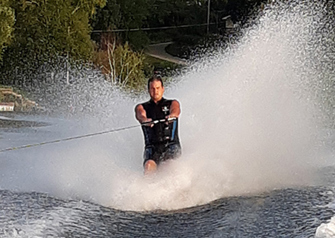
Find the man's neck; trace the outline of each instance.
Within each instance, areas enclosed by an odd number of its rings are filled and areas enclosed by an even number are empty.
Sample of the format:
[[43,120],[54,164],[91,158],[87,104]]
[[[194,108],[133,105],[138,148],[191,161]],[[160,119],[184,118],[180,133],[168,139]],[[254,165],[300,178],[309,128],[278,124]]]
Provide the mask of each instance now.
[[163,100],[163,96],[160,100],[155,100],[151,98],[151,101],[155,103],[156,104],[157,104],[161,101]]

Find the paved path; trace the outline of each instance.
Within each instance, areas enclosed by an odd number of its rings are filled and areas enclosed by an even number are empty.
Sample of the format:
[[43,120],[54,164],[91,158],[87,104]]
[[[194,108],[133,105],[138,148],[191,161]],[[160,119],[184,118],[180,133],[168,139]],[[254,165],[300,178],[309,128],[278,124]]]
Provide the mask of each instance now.
[[145,52],[146,54],[151,56],[157,58],[168,61],[178,64],[183,65],[187,65],[187,61],[181,58],[175,57],[169,54],[165,51],[166,46],[167,46],[173,42],[164,42],[166,43],[161,43],[150,45],[148,46],[146,51]]

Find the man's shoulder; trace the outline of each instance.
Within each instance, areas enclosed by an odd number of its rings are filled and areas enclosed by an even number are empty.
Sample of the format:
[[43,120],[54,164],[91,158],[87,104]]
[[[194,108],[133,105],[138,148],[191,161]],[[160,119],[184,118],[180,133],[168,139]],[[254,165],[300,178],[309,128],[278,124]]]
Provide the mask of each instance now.
[[168,102],[171,103],[175,101],[178,102],[178,100],[176,99],[169,99],[163,98],[164,102]]
[[149,106],[150,106],[151,102],[149,101],[151,100],[139,103],[135,106],[135,110],[141,106],[142,107],[145,109],[146,108]]
[[146,105],[150,105],[151,104],[151,100],[150,100],[143,102],[138,105],[144,105],[142,106]]
[[166,99],[166,102],[170,104],[175,103],[180,104],[178,100],[176,99]]
[[[170,99],[162,98],[162,101],[161,99],[160,104],[172,104],[170,103],[175,102],[179,103],[180,102],[176,99]],[[143,102],[136,105],[136,107],[140,106],[140,105],[144,107],[152,105],[156,105],[155,104],[152,100],[148,100],[148,101]]]

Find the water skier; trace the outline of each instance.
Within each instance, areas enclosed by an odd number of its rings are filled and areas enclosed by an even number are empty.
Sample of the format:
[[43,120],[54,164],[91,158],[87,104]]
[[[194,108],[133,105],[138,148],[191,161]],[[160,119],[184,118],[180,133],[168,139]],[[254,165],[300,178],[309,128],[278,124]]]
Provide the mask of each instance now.
[[161,162],[178,157],[181,153],[181,148],[178,135],[178,118],[181,111],[179,102],[176,100],[168,100],[163,97],[164,91],[163,81],[159,75],[155,75],[148,80],[148,91],[151,99],[145,103],[139,104],[135,107],[135,114],[136,118],[142,125],[142,129],[144,136],[145,143],[144,156],[144,173],[147,174],[156,171],[157,167]]

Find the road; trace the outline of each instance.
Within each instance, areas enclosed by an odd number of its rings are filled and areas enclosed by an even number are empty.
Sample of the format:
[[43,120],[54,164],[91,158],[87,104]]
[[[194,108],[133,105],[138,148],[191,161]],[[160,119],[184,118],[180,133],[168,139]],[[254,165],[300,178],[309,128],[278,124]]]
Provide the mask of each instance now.
[[187,65],[187,61],[181,58],[175,57],[169,54],[165,51],[165,49],[168,45],[172,43],[173,42],[164,42],[166,43],[161,43],[150,45],[148,46],[146,51],[145,52],[146,54],[156,58],[164,60],[178,64],[183,65]]

